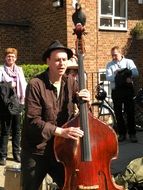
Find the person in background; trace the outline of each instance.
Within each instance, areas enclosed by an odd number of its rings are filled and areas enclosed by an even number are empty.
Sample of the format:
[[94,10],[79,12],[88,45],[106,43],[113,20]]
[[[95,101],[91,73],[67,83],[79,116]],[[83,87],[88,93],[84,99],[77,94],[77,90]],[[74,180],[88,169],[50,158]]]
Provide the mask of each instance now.
[[56,40],[50,44],[48,48],[43,55],[43,61],[48,64],[48,69],[44,72],[30,80],[26,90],[25,109],[25,116],[23,128],[22,133],[22,143],[21,141],[22,149],[21,156],[22,190],[38,190],[43,180],[47,173],[52,177],[53,181],[57,183],[59,189],[62,189],[64,182],[64,170],[63,165],[56,160],[53,147],[54,139],[55,136],[59,136],[65,138],[69,138],[74,140],[78,140],[79,138],[83,137],[84,133],[80,128],[72,126],[68,128],[62,128],[63,125],[73,117],[73,104],[78,102],[79,98],[85,101],[90,102],[90,92],[86,89],[82,89],[79,93],[77,83],[72,76],[67,76],[65,73],[67,66],[68,59],[70,59],[73,55],[71,49],[65,47],[59,42],[61,41]]
[[73,56],[69,59],[67,63],[67,67],[66,74],[69,75],[70,75],[76,79],[74,80],[78,80],[78,60],[75,49],[73,48],[71,48],[72,52],[73,52]]
[[[73,56],[68,60],[67,65],[66,73],[68,76],[72,76],[78,84],[78,65],[77,61],[78,63],[78,58],[77,58],[75,49],[73,48],[71,48],[72,52],[73,52]],[[75,104],[77,103],[73,104],[74,108],[74,116],[75,116],[79,113],[79,109],[77,104]]]
[[[113,102],[114,109],[117,122],[118,137],[118,141],[121,142],[125,140],[126,140],[127,134],[128,133],[130,141],[136,144],[137,140],[135,126],[135,119],[134,114],[135,116],[134,105],[134,100],[133,102],[134,92],[133,79],[139,75],[138,72],[137,68],[133,61],[133,60],[125,58],[121,53],[121,51],[119,47],[118,46],[114,46],[111,50],[112,61],[107,64],[106,69],[106,79],[110,82],[112,91],[111,94]],[[125,119],[123,116],[123,108],[126,115],[126,119],[127,121],[125,123]]]
[[[77,82],[79,81],[78,76],[79,78],[78,73],[78,59],[75,48],[71,48],[72,52],[73,52],[73,56],[68,60],[66,74],[69,75],[69,74],[74,77]],[[84,73],[85,81],[85,86],[86,84],[87,76],[85,71]]]
[[[6,165],[8,140],[11,131],[12,135],[12,149],[13,157],[15,161],[20,162],[20,140],[21,136],[20,117],[21,117],[20,113],[16,115],[12,115],[8,112],[3,110],[3,106],[1,104],[0,107],[0,121],[1,125],[0,144],[0,165]],[[25,97],[25,91],[27,83],[26,82],[22,68],[22,67],[16,65],[18,51],[14,48],[7,48],[5,51],[5,60],[4,65],[0,67],[0,82],[1,84],[5,83],[9,85],[13,90],[16,94],[20,105],[21,104],[24,105]]]
[[[79,82],[78,67],[78,59],[75,48],[71,48],[72,52],[73,52],[73,56],[69,59],[67,63],[67,67],[66,74],[71,76],[75,79],[77,83]],[[77,104],[74,104],[74,115],[77,115],[79,113],[79,109]],[[85,85],[86,85],[86,81],[87,77],[86,78],[86,73],[84,72]]]

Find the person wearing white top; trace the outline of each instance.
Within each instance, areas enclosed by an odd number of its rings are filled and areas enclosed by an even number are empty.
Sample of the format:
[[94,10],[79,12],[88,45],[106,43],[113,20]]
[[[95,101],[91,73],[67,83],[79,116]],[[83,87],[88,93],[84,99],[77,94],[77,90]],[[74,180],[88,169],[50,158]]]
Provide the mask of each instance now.
[[[109,62],[106,67],[106,78],[109,82],[110,81],[112,92],[112,97],[117,123],[118,137],[118,141],[120,142],[126,140],[127,134],[128,133],[130,141],[134,143],[137,142],[135,126],[134,109],[134,100],[133,102],[134,92],[133,79],[139,76],[138,70],[133,60],[125,58],[121,53],[121,51],[119,47],[118,46],[114,46],[111,50],[112,61]],[[123,116],[123,107],[127,117],[127,123],[126,125],[125,120]]]

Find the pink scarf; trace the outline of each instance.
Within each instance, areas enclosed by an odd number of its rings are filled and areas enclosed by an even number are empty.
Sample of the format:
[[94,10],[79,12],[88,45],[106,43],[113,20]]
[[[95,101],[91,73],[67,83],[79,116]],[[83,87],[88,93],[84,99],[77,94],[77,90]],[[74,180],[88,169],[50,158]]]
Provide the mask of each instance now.
[[27,83],[25,79],[24,74],[22,69],[23,68],[16,65],[15,64],[12,71],[11,68],[6,66],[6,65],[3,66],[2,75],[2,81],[7,82],[16,82],[16,92],[19,100],[21,104],[24,104],[25,94],[26,87]]

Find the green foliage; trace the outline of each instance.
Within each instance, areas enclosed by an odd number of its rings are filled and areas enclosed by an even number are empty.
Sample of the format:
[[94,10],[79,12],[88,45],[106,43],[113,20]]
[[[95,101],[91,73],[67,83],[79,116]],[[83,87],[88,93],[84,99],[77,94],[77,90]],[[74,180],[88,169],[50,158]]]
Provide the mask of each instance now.
[[138,35],[143,34],[143,20],[139,22],[138,22],[135,26],[131,31],[131,35],[135,37]]
[[45,63],[44,65],[38,64],[23,64],[21,65],[20,65],[23,69],[26,80],[29,81],[30,79],[38,74],[39,74],[47,69],[48,67]]

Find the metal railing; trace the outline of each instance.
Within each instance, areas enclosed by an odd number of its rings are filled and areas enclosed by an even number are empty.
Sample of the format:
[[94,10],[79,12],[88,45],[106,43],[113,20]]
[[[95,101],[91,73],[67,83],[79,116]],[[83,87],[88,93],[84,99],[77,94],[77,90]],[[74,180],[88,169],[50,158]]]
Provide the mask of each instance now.
[[87,76],[87,87],[90,91],[91,92],[91,96],[92,102],[95,100],[96,88],[97,84],[101,83],[99,82],[104,82],[103,85],[104,90],[107,92],[107,98],[110,99],[111,99],[111,93],[110,82],[106,80],[106,75],[105,71],[101,72],[90,72],[86,74]]

